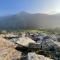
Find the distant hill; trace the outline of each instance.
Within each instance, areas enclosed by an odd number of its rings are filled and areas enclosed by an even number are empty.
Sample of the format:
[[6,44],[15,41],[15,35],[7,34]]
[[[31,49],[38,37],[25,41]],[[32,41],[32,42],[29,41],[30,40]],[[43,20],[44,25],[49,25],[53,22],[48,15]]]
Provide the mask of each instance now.
[[25,12],[21,12],[19,13],[14,15],[2,17],[0,17],[0,29],[13,29],[26,28],[56,28],[56,27],[60,28],[60,14],[50,15],[38,13],[34,14],[29,13]]

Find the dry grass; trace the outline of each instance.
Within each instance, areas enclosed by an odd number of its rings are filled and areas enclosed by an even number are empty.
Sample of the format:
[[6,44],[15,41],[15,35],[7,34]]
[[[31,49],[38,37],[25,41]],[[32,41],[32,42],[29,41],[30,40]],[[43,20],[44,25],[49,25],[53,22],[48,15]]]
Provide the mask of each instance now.
[[15,50],[16,45],[11,42],[4,39],[5,38],[0,37],[0,60],[9,60],[16,59],[20,58],[21,54],[19,51]]

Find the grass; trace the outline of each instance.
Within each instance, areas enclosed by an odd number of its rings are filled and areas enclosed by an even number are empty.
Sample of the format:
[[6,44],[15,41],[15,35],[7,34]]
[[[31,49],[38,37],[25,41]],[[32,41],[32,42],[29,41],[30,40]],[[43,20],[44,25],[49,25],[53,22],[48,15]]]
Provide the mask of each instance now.
[[[48,34],[54,34],[59,33],[60,35],[60,31],[55,30],[51,29],[19,29],[11,30],[13,29],[9,30],[6,30],[8,32],[14,32],[18,33],[25,32],[34,32],[32,33],[38,32],[42,32]],[[0,30],[0,34],[3,33],[1,32],[5,30],[1,30]]]

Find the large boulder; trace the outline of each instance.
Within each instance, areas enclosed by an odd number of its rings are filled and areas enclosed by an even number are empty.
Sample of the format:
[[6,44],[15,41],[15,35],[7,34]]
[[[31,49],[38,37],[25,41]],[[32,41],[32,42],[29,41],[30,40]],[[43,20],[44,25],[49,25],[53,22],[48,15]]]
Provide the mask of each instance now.
[[26,37],[23,37],[19,38],[19,41],[17,41],[17,44],[27,47],[28,47],[30,43],[35,43],[35,41],[30,38]]
[[28,60],[54,60],[52,59],[51,59],[42,55],[39,55],[33,52],[29,53],[28,54]]

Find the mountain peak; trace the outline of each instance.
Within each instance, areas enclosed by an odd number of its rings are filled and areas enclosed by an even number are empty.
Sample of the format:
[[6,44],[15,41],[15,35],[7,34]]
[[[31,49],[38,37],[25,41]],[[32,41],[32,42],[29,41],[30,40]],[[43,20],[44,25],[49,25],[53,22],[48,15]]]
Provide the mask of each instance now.
[[15,14],[19,16],[22,15],[20,16],[24,15],[27,15],[31,13],[29,13],[24,11],[20,11],[22,12]]
[[29,13],[25,11],[21,11],[20,14],[29,14]]

